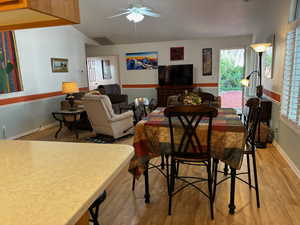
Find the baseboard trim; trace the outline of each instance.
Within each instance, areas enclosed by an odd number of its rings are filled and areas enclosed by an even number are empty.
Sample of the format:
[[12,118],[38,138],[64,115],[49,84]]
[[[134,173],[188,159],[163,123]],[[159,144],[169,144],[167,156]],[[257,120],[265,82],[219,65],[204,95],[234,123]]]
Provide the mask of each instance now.
[[300,180],[300,171],[295,164],[289,157],[287,154],[279,144],[274,140],[273,143],[274,146],[282,156],[285,159],[292,170],[296,175]]
[[42,126],[38,128],[25,132],[12,137],[6,138],[9,140],[14,140],[20,138],[24,136],[29,135],[36,132],[46,130],[44,129],[48,129],[54,127],[58,125],[58,122],[55,122],[44,126]]

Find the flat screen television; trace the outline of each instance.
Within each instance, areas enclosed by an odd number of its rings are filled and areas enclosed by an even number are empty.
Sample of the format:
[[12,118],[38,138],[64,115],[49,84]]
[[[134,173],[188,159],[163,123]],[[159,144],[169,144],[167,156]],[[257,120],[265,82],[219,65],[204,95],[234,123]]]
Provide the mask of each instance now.
[[192,85],[193,83],[193,64],[189,64],[185,65],[178,65],[160,66],[158,67],[159,85],[162,86],[169,85],[173,86],[186,85]]

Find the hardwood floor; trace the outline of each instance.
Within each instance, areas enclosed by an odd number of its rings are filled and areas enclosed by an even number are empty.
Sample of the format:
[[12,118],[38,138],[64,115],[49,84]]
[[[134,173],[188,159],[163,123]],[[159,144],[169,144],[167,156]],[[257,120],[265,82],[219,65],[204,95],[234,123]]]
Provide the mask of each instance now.
[[[286,162],[272,145],[269,145],[267,149],[257,149],[257,160],[261,200],[261,208],[257,210],[254,190],[249,190],[248,186],[240,182],[237,182],[236,191],[236,214],[232,216],[228,214],[229,193],[229,183],[228,181],[218,186],[215,205],[215,221],[210,221],[209,206],[208,200],[202,194],[191,188],[186,189],[174,197],[172,216],[167,216],[168,202],[165,180],[159,173],[153,170],[149,172],[150,184],[151,203],[147,205],[144,202],[144,184],[142,178],[136,182],[136,189],[134,193],[131,190],[132,177],[125,168],[120,174],[111,184],[107,189],[108,197],[101,207],[100,216],[100,221],[102,225],[197,225],[215,224],[221,225],[300,225],[300,179],[295,175]],[[35,140],[54,141],[54,134],[57,128],[53,128],[20,138],[23,140]],[[64,130],[57,141],[76,141],[74,135],[68,131]],[[188,174],[201,174],[202,172],[194,168],[182,167],[181,172]],[[84,132],[80,134],[80,142],[86,142],[85,138],[94,135],[90,132]],[[117,143],[132,144],[132,138],[128,138],[120,141]],[[246,168],[246,159],[243,166]],[[223,164],[221,164],[219,169],[222,169]],[[206,185],[202,184],[205,190]]]

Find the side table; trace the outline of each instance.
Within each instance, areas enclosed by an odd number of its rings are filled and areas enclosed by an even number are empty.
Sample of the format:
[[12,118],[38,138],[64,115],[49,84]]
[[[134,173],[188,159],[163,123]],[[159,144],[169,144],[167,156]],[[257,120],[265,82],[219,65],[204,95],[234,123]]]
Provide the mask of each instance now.
[[75,132],[76,138],[77,139],[79,138],[78,129],[77,130],[77,125],[81,119],[81,116],[85,111],[81,109],[75,111],[63,110],[55,112],[52,112],[52,114],[55,120],[59,122],[59,128],[55,135],[56,140],[58,136],[63,127],[63,124],[68,127],[68,129]]

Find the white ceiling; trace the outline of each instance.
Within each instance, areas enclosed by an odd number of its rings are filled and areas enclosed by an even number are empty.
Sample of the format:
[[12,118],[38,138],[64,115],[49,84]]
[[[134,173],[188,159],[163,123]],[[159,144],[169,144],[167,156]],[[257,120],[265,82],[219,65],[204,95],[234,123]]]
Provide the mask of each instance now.
[[177,0],[143,0],[142,3],[146,6],[153,8],[157,12],[161,14],[161,18],[152,18],[146,17],[142,22],[135,25],[126,20],[125,16],[109,19],[107,17],[117,14],[121,8],[128,8],[129,4],[136,0],[80,0],[81,20],[81,24],[74,26],[91,38],[105,37],[111,40],[114,44],[145,42],[163,41],[196,39],[203,37],[212,37],[231,36],[252,34],[260,24],[265,23],[264,19],[268,5],[273,0]]

